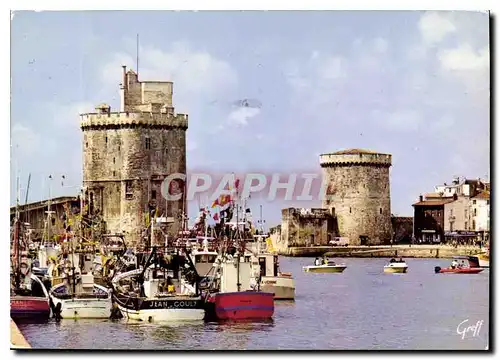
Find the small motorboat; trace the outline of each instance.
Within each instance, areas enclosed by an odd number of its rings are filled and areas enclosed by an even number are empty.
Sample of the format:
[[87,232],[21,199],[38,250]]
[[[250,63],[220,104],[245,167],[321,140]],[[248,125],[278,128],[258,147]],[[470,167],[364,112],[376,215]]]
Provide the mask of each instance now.
[[[442,268],[438,266],[435,267],[435,274],[440,273],[463,274],[477,274],[483,271],[484,268],[479,267],[478,258],[475,256],[454,256],[453,258],[456,260],[462,260],[462,264],[458,264],[455,260],[449,268]],[[466,260],[468,263],[468,267],[465,263]]]
[[344,264],[326,263],[328,264],[306,266],[302,268],[305,272],[320,273],[341,273],[345,270],[347,266]]
[[384,266],[384,272],[387,273],[407,273],[408,269],[408,265],[406,263],[403,259],[395,260],[397,259],[391,259],[390,263]]

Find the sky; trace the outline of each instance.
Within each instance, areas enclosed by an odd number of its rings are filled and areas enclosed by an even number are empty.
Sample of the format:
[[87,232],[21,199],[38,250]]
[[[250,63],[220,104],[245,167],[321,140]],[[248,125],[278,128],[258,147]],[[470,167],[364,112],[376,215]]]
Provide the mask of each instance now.
[[[93,111],[95,105],[105,102],[115,109],[119,107],[118,87],[123,64],[136,70],[136,34],[140,34],[139,80],[174,81],[174,105],[177,112],[190,114],[187,135],[187,172],[202,170],[246,172],[257,171],[286,173],[320,171],[319,154],[350,148],[363,148],[391,154],[393,162],[390,172],[392,214],[411,217],[413,204],[421,193],[431,192],[436,185],[451,181],[454,176],[490,179],[489,17],[481,12],[364,11],[283,12],[97,12],[15,12],[11,26],[11,204],[15,203],[17,173],[21,181],[20,200],[24,204],[28,177],[31,173],[28,202],[55,196],[76,194],[82,181],[82,138],[78,114]],[[280,209],[287,207],[320,207],[320,202],[251,199],[249,204],[255,212],[261,204],[268,225],[279,224],[281,216]],[[262,105],[258,108],[235,107],[234,102],[242,99],[253,99]],[[195,218],[197,203],[193,201],[189,208],[189,218]]]

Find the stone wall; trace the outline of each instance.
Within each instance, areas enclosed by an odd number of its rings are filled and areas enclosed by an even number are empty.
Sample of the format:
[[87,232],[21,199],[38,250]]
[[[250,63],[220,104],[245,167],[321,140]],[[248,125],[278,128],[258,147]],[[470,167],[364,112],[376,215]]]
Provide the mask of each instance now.
[[305,209],[289,208],[282,210],[281,243],[277,247],[311,246],[312,245],[318,246],[323,245],[327,245],[329,240],[335,235],[333,222],[334,220],[326,210],[322,209]]
[[391,155],[371,153],[370,154],[362,153],[341,155],[333,154],[322,155],[320,160],[327,187],[323,208],[327,209],[336,217],[340,236],[349,238],[352,245],[360,245],[362,237],[366,239],[366,245],[389,244],[392,236],[390,197],[389,168],[391,164]]

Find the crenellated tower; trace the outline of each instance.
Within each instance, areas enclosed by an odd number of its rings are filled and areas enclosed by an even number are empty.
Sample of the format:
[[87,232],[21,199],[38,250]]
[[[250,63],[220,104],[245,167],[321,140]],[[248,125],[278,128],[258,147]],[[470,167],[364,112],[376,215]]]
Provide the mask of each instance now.
[[172,102],[173,90],[173,82],[147,81],[139,81],[137,74],[123,66],[123,79],[120,85],[120,111],[112,112],[110,106],[105,104],[97,106],[94,113],[81,114],[81,128],[83,132],[83,180],[86,196],[94,212],[99,213],[106,224],[107,231],[111,233],[124,232],[128,243],[137,244],[141,237],[146,221],[147,214],[153,209],[161,216],[167,217],[169,224],[166,229],[171,236],[177,235],[181,225],[181,214],[186,212],[186,204],[182,201],[167,201],[163,198],[161,189],[164,179],[169,175],[175,173],[186,174],[186,131],[188,127],[188,116],[184,114],[175,114]]
[[328,209],[336,219],[340,236],[349,238],[352,245],[370,245],[389,244],[392,237],[389,170],[392,162],[390,154],[384,154],[362,149],[351,149],[320,155],[320,164],[323,170],[323,176],[327,185],[326,196],[323,202],[323,208]]

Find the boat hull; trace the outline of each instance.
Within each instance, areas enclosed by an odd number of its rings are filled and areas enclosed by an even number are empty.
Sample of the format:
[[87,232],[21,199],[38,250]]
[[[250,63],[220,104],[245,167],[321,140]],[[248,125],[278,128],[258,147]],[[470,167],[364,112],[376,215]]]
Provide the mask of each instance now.
[[11,296],[10,301],[10,314],[12,319],[30,319],[34,318],[42,320],[45,319],[49,319],[50,315],[50,310],[49,299],[44,297],[18,296]]
[[303,267],[304,272],[319,273],[341,273],[345,270],[347,266],[343,265],[337,265],[333,266],[309,266]]
[[274,297],[273,293],[252,291],[244,291],[240,292],[217,293],[209,295],[207,302],[207,317],[219,320],[264,319],[272,319],[274,312]]
[[55,309],[61,309],[53,311],[60,314],[57,316],[66,319],[106,319],[111,316],[112,306],[112,299],[111,292],[106,288],[100,285],[94,284],[94,294],[79,295],[72,297],[66,294],[66,284],[59,284],[52,288],[50,292],[50,298]]
[[291,277],[278,276],[274,277],[270,276],[264,276],[261,280],[260,288],[263,292],[274,293],[274,300],[295,300],[295,286],[294,279]]
[[408,269],[408,267],[386,267],[388,266],[384,267],[384,273],[407,273]]
[[61,309],[60,316],[64,319],[106,319],[110,317],[112,308],[111,298],[105,299],[64,299],[60,299],[54,296],[50,297],[56,308],[61,303]]
[[449,268],[444,268],[436,267],[435,269],[435,273],[457,274],[477,274],[483,271],[485,269],[481,268],[457,268],[453,269]]
[[158,299],[144,299],[127,297],[123,296],[115,296],[114,299],[119,310],[126,319],[149,322],[180,321],[188,321],[203,320],[205,316],[205,305],[203,300],[199,297],[192,298],[188,297],[174,297]]

